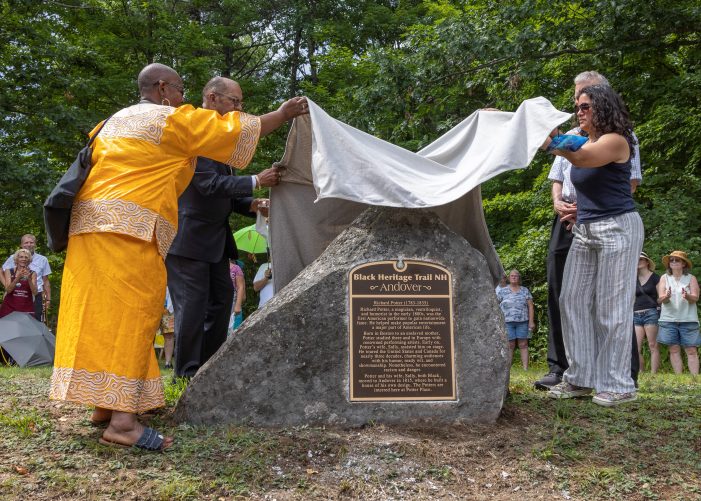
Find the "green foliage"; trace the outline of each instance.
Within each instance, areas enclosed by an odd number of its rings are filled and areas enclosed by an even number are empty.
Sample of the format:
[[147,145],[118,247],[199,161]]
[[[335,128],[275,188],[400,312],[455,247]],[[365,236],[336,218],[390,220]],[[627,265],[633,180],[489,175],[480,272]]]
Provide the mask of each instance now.
[[28,437],[43,430],[47,430],[51,428],[51,423],[45,416],[41,416],[34,410],[28,412],[24,411],[16,410],[15,411],[6,413],[0,413],[0,427],[6,427],[10,429],[24,437]]
[[187,387],[188,383],[187,378],[164,378],[164,392],[166,404],[172,406],[176,404]]

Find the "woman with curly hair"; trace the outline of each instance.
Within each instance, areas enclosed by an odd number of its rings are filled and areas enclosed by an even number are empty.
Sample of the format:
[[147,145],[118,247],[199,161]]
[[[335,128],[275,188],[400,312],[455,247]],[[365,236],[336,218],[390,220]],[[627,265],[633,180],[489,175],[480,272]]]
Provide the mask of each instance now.
[[573,241],[567,258],[560,298],[563,334],[569,365],[562,382],[551,389],[550,396],[554,398],[570,398],[588,395],[595,391],[594,402],[606,407],[636,400],[635,385],[630,373],[631,334],[633,330],[632,310],[634,305],[638,258],[642,249],[644,234],[643,225],[634,205],[630,185],[631,159],[635,142],[627,109],[619,95],[609,86],[593,85],[584,88],[577,94],[575,110],[581,130],[588,134],[588,142],[576,152],[553,150],[555,154],[565,157],[572,163],[571,180],[577,191],[577,213]]

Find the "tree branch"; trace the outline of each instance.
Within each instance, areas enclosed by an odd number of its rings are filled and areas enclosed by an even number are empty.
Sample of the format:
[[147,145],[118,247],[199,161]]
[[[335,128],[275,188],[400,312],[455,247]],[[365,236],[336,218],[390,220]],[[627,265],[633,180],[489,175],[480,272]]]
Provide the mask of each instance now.
[[[558,57],[567,54],[589,54],[601,52],[620,51],[623,46],[631,48],[635,48],[640,42],[649,42],[649,38],[640,38],[631,40],[615,47],[607,45],[602,45],[589,49],[578,49],[572,48],[534,55],[525,59],[520,55],[512,55],[494,59],[471,68],[434,78],[427,83],[432,84],[441,82],[451,77],[473,73],[482,69],[505,63],[513,60],[524,61],[547,59]],[[691,45],[701,45],[700,41],[676,41],[672,43],[664,43],[656,44],[668,49]],[[661,38],[666,35],[660,35]],[[648,45],[653,46],[653,44]]]

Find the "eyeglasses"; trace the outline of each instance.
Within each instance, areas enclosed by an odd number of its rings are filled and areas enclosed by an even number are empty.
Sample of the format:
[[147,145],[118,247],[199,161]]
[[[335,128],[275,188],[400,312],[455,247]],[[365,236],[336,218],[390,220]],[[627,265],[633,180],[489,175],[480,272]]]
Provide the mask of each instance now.
[[219,95],[225,97],[231,101],[233,105],[241,109],[243,109],[244,104],[243,100],[240,99],[236,97],[226,94],[214,91],[213,93],[217,95]]
[[577,114],[581,111],[585,113],[591,109],[591,105],[588,103],[583,103],[580,105],[575,105],[574,110],[575,110],[575,114]]
[[176,91],[180,93],[184,99],[185,93],[184,87],[168,82],[163,80],[159,80],[153,84],[154,86],[159,85],[163,83],[168,86],[173,87]]
[[679,263],[685,262],[680,258],[674,257],[670,257],[669,260],[670,263],[677,262],[681,262]]

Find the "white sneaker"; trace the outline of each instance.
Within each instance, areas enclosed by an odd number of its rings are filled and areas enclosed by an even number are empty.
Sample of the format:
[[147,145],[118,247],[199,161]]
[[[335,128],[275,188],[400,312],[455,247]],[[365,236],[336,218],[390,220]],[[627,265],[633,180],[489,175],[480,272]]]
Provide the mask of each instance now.
[[592,388],[587,388],[574,385],[565,381],[564,381],[556,385],[555,385],[549,390],[548,394],[551,398],[560,399],[565,399],[587,396],[592,393]]
[[625,403],[630,402],[637,400],[637,393],[633,392],[626,393],[604,392],[600,392],[595,395],[592,400],[596,404],[607,407],[610,407]]

